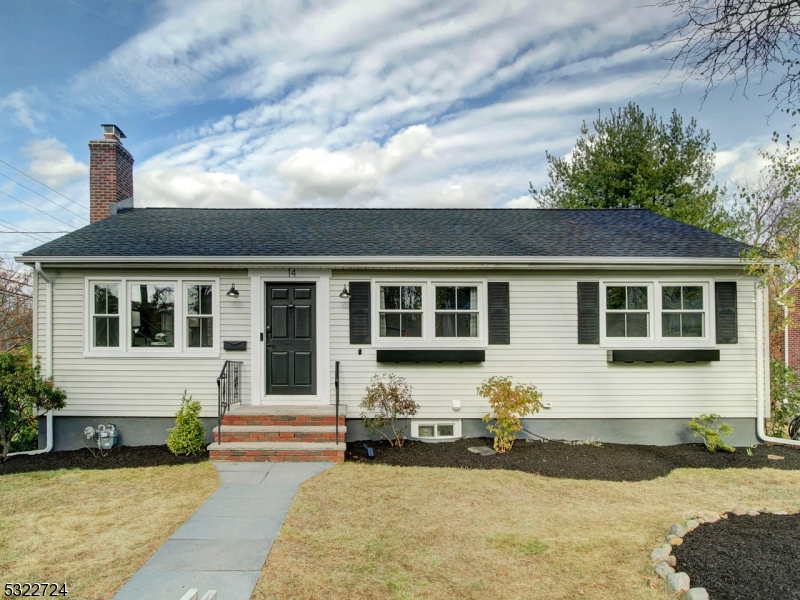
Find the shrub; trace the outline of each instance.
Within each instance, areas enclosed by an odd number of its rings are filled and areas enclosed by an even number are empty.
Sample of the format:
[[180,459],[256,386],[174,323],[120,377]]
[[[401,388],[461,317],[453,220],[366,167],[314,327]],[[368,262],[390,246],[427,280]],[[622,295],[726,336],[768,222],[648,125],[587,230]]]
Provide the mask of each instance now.
[[787,428],[792,419],[800,413],[800,378],[795,370],[787,365],[781,360],[771,360],[770,390],[771,412],[771,418],[767,421],[768,435],[775,437],[786,437]]
[[[487,398],[492,409],[492,413],[485,415],[482,420],[487,423],[487,430],[495,436],[493,447],[497,453],[504,453],[510,451],[513,446],[517,433],[523,429],[521,419],[538,412],[543,406],[541,401],[542,395],[533,385],[525,384],[513,384],[510,377],[500,377],[494,376],[483,382],[477,391],[481,397]],[[494,426],[489,421],[495,421]]]
[[726,423],[715,424],[722,419],[720,415],[711,413],[713,414],[703,414],[699,417],[687,422],[687,426],[694,432],[694,437],[701,437],[708,451],[713,453],[719,450],[727,452],[735,452],[735,448],[725,443],[722,438],[722,435],[729,435],[733,433],[733,427]]
[[168,430],[167,446],[176,455],[189,455],[203,453],[206,449],[206,430],[199,416],[201,409],[201,403],[192,399],[185,390],[182,397],[181,406],[176,415],[175,422],[176,426]]
[[59,409],[65,406],[66,394],[54,386],[51,379],[41,378],[39,361],[34,365],[30,352],[24,347],[12,352],[0,352],[0,457],[5,461],[13,443],[22,441],[36,425],[38,411]]
[[[373,377],[360,404],[362,410],[361,417],[370,433],[387,439],[392,446],[402,447],[405,440],[405,431],[407,423],[400,427],[396,421],[401,418],[406,419],[417,414],[419,407],[414,401],[411,393],[412,389],[404,378],[391,374],[384,374]],[[388,426],[390,434],[385,431]]]

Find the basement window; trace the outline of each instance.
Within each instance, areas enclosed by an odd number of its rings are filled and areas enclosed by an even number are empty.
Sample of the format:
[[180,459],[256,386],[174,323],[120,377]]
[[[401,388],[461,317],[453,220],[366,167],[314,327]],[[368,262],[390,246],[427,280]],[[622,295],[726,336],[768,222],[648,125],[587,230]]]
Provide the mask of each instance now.
[[411,437],[422,440],[449,440],[456,439],[461,437],[461,420],[443,420],[439,421],[429,420],[414,420],[411,424]]

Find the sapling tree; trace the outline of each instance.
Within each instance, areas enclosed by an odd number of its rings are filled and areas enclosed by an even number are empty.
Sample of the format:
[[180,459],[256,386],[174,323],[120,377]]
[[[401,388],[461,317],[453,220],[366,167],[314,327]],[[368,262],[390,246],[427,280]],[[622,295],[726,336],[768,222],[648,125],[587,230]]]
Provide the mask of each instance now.
[[510,451],[516,439],[517,433],[523,429],[521,419],[536,413],[544,406],[541,401],[542,395],[535,386],[528,384],[513,383],[511,378],[494,376],[483,382],[477,391],[481,397],[487,398],[492,409],[492,413],[485,415],[482,420],[488,423],[487,428],[495,437],[493,445],[496,452],[503,453]]
[[[408,418],[417,414],[419,407],[412,397],[412,388],[404,378],[391,374],[380,374],[373,377],[360,404],[362,411],[361,416],[365,425],[372,435],[383,437],[393,446],[402,447],[405,440],[405,432]],[[401,426],[397,421],[401,419],[405,423]]]
[[0,457],[4,463],[12,444],[26,429],[34,426],[39,412],[43,410],[55,410],[63,408],[66,404],[66,394],[54,386],[52,380],[41,377],[38,361],[34,365],[30,352],[24,347],[11,352],[0,352]]
[[176,414],[175,427],[168,430],[167,447],[176,455],[187,455],[199,454],[205,451],[207,446],[206,439],[206,430],[199,415],[202,409],[201,403],[187,395],[188,391],[184,390],[180,408]]
[[721,416],[713,413],[711,414],[702,414],[698,418],[694,418],[686,424],[694,433],[694,437],[701,437],[708,451],[713,453],[719,450],[726,452],[735,452],[735,448],[729,445],[722,439],[722,435],[730,436],[733,432],[733,427],[729,424],[721,422]]

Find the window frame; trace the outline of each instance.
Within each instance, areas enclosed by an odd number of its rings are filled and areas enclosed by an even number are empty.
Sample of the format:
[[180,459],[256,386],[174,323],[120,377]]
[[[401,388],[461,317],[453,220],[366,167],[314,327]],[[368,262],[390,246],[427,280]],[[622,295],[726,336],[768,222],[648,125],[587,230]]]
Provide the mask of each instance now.
[[[390,348],[394,347],[427,349],[434,348],[483,348],[487,346],[488,334],[488,320],[487,309],[488,303],[486,279],[469,279],[440,277],[432,278],[421,278],[412,276],[406,277],[388,277],[371,279],[371,311],[372,347],[381,348]],[[435,332],[435,286],[458,287],[478,287],[478,337],[436,337]],[[422,310],[423,320],[421,337],[380,337],[380,286],[422,286]]]
[[[680,348],[715,347],[715,308],[713,290],[713,279],[693,277],[666,277],[662,278],[647,278],[603,279],[599,280],[600,289],[599,294],[600,346],[604,348]],[[648,290],[649,337],[643,338],[608,337],[606,330],[607,299],[606,288],[617,286],[646,286]],[[704,336],[699,338],[679,337],[664,337],[662,330],[662,315],[663,309],[662,288],[671,286],[699,286],[703,288],[704,302],[704,319],[703,324]]]
[[[432,301],[433,305],[433,329],[434,339],[439,340],[463,340],[467,339],[471,340],[480,338],[481,318],[481,311],[480,286],[476,284],[468,284],[460,285],[433,281],[431,284]],[[436,290],[440,287],[451,287],[456,289],[456,307],[451,309],[438,309],[436,306]],[[436,336],[436,317],[440,314],[450,314],[455,315],[455,336]],[[477,315],[477,336],[458,336],[458,314]],[[477,288],[476,300],[477,308],[473,309],[458,309],[458,288],[472,288]]]
[[[462,437],[461,419],[446,419],[412,419],[411,424],[411,433],[410,438],[425,441],[435,442],[438,441],[447,441],[459,439]],[[432,437],[419,437],[419,426],[434,426],[436,435]],[[438,436],[438,425],[453,425],[453,436]]]
[[[182,319],[184,329],[182,339],[182,350],[189,353],[198,352],[211,352],[219,346],[219,323],[220,319],[219,310],[219,286],[211,280],[192,280],[182,280],[183,298],[183,302],[182,307],[184,312]],[[193,317],[202,318],[212,318],[212,330],[213,342],[212,346],[206,347],[201,346],[197,347],[189,346],[188,333],[188,319]],[[193,315],[189,314],[188,307],[188,288],[191,286],[203,286],[210,285],[212,289],[212,313],[209,315],[203,314]]]
[[[87,304],[87,322],[89,333],[87,340],[87,345],[93,350],[100,352],[107,352],[116,354],[124,342],[123,339],[124,332],[122,314],[123,290],[118,280],[94,280],[88,285]],[[118,305],[118,310],[117,315],[119,331],[118,332],[118,346],[95,346],[95,338],[94,321],[96,316],[105,317],[110,317],[109,313],[99,314],[95,312],[94,291],[95,286],[109,286],[114,285],[118,287],[118,293],[117,297]]]
[[[180,356],[219,357],[222,344],[220,338],[220,320],[221,310],[220,285],[218,277],[142,277],[102,277],[86,276],[85,280],[84,307],[84,356],[119,356],[124,355],[140,357]],[[132,347],[130,287],[133,284],[164,285],[174,285],[174,328],[175,344],[171,347]],[[95,347],[93,343],[93,288],[94,284],[119,285],[120,291],[119,301],[120,305],[120,345],[116,347]],[[186,337],[186,320],[189,308],[185,306],[186,298],[186,288],[190,285],[212,285],[213,330],[214,342],[213,346],[205,348],[189,347]]]

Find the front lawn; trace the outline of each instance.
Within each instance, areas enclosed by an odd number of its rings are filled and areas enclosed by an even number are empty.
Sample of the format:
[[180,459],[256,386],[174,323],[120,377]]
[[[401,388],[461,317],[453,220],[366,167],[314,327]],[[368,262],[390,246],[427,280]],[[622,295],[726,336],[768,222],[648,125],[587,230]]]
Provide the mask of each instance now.
[[[100,470],[62,470],[0,475],[0,582],[66,582],[70,599],[108,600],[220,484],[214,467],[207,461],[193,464]],[[61,452],[43,456],[50,461]]]
[[676,469],[666,476],[646,481],[630,482],[553,478],[517,471],[411,467],[346,463],[316,477],[302,485],[256,587],[253,599],[392,598],[482,599],[487,598],[634,600],[664,600],[676,598],[653,573],[648,554],[663,538],[673,522],[693,516],[700,510],[727,511],[737,504],[792,511],[800,510],[800,472],[769,469]]

